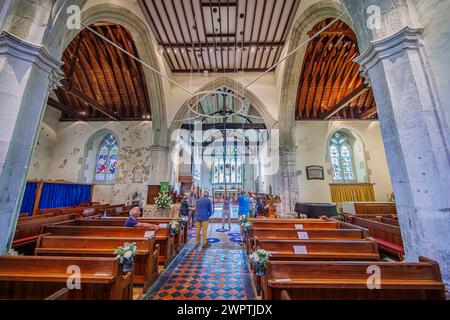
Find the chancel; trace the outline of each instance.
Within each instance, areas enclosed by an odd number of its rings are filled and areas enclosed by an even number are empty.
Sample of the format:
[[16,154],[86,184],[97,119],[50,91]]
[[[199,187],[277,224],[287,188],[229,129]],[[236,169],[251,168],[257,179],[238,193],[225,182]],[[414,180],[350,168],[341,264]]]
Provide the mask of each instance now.
[[[0,299],[14,300],[444,300],[449,297],[450,279],[450,178],[450,55],[450,0],[281,0],[210,0],[102,0],[0,0]],[[215,308],[185,304],[177,310],[179,315],[213,316]],[[243,303],[253,308],[238,311],[251,314],[271,313],[271,308]],[[67,280],[75,274],[83,279],[81,289],[75,290]],[[239,312],[230,305],[229,315]]]

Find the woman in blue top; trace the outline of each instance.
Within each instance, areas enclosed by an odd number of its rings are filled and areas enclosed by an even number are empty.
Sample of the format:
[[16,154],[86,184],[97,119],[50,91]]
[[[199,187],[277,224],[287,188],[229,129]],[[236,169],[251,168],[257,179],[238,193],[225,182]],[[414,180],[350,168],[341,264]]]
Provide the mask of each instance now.
[[245,191],[241,191],[241,193],[237,200],[239,207],[239,209],[238,214],[240,218],[244,216],[247,218],[250,212],[250,199],[246,193]]

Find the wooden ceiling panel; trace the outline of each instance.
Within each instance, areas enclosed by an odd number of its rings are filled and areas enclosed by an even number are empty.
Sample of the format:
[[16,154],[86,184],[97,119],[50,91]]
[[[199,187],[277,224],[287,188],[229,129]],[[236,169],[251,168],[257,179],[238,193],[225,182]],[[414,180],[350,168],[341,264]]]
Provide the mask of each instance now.
[[[301,72],[298,91],[296,119],[301,120],[322,119],[320,120],[337,119],[376,119],[376,107],[371,88],[367,87],[364,79],[360,74],[358,64],[353,61],[359,54],[356,37],[352,30],[343,21],[338,21],[323,33],[308,44]],[[308,33],[311,37],[333,20],[327,19],[318,24]]]
[[284,1],[270,0],[244,0],[240,1],[226,0],[139,0],[142,9],[152,29],[159,44],[164,51],[164,57],[173,72],[208,71],[216,72],[265,71],[277,62],[284,47],[289,30],[301,0],[288,0]]
[[[66,78],[63,82],[63,87],[56,90],[56,95],[60,103],[73,109],[83,117],[89,120],[127,120],[150,119],[150,103],[147,86],[142,65],[101,38],[88,30],[83,30],[70,44],[63,54],[63,71]],[[119,25],[103,22],[91,26],[94,30],[134,56],[139,57],[138,53],[130,33],[127,29]],[[62,120],[73,120],[74,116],[63,111]]]

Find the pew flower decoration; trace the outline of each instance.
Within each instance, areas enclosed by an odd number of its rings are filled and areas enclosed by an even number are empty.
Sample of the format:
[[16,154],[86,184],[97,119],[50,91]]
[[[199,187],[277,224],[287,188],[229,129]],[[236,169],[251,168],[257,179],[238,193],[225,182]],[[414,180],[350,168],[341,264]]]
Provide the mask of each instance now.
[[241,228],[246,236],[248,234],[252,228],[252,223],[245,217],[244,217],[240,220]]
[[177,220],[173,220],[168,223],[169,228],[169,231],[171,235],[175,235],[179,233],[180,224],[179,223]]
[[264,275],[267,267],[267,264],[270,254],[268,251],[261,249],[256,249],[249,257],[254,266],[255,274],[259,276],[260,276]]
[[173,204],[172,198],[166,193],[159,193],[159,196],[154,198],[155,203],[158,209],[168,209],[172,208]]
[[181,216],[180,222],[180,226],[184,227],[187,223],[188,221],[188,216]]
[[134,258],[137,254],[137,248],[136,243],[124,243],[124,245],[120,247],[117,248],[114,252],[115,256],[116,254],[116,258],[121,263],[123,272],[131,272],[133,267],[133,262]]

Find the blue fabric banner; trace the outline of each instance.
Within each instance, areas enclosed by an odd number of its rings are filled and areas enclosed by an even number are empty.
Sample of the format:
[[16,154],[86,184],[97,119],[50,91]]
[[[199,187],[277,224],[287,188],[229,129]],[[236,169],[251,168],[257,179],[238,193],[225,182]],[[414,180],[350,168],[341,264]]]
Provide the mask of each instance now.
[[62,184],[44,184],[39,205],[39,209],[44,209],[64,207],[76,206],[83,202],[91,202],[91,185]]
[[20,213],[27,213],[32,216],[33,211],[36,194],[37,187],[37,183],[30,182],[26,184],[26,186],[24,194],[20,211]]

